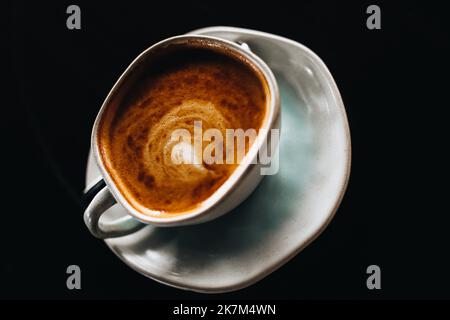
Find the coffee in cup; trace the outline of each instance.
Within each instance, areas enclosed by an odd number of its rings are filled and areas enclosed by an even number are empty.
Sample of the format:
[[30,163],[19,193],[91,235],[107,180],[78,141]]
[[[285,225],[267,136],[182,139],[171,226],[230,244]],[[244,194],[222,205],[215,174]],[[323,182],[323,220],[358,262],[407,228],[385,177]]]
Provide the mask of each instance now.
[[[134,80],[134,84],[119,103],[106,109],[99,125],[97,138],[101,156],[107,170],[121,193],[135,209],[145,214],[156,214],[160,217],[177,215],[189,212],[213,194],[230,176],[238,165],[237,160],[226,164],[226,147],[213,152],[223,152],[222,163],[207,164],[203,159],[203,152],[208,145],[208,141],[201,141],[201,149],[194,150],[194,132],[196,125],[200,124],[203,132],[212,129],[219,130],[224,138],[227,129],[258,130],[262,125],[266,112],[268,101],[268,89],[260,72],[241,59],[223,50],[187,46],[154,58],[151,67]],[[193,138],[182,143],[172,139],[172,133],[181,129],[187,130]],[[201,160],[174,163],[173,158],[174,153],[191,160],[193,155]],[[249,140],[245,146],[245,153],[253,142]]]

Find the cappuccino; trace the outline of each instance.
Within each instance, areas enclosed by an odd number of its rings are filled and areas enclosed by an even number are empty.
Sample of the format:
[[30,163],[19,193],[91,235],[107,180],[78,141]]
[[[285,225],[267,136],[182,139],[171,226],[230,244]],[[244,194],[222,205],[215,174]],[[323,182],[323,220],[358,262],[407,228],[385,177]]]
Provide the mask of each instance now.
[[[107,170],[122,194],[135,209],[145,214],[157,212],[160,217],[186,213],[195,208],[214,193],[230,177],[238,163],[207,163],[202,160],[202,153],[207,143],[200,141],[201,150],[194,150],[195,141],[175,141],[171,138],[174,131],[184,129],[191,133],[194,138],[194,129],[200,122],[203,130],[215,129],[224,135],[227,129],[259,129],[263,123],[269,98],[267,88],[261,75],[247,63],[223,52],[200,48],[186,48],[166,54],[152,61],[148,71],[138,76],[131,88],[118,104],[107,108],[100,124],[97,137],[100,153]],[[182,160],[187,157],[189,161],[174,161],[174,155]],[[248,151],[252,143],[250,140],[244,151]],[[226,152],[220,149],[213,152]]]

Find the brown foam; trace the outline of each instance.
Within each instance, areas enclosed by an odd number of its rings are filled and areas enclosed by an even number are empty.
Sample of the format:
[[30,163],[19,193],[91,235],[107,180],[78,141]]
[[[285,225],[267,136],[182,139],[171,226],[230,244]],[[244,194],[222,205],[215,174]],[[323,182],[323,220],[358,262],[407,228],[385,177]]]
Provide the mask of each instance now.
[[[174,143],[170,141],[171,133],[176,129],[185,128],[193,135],[194,121],[201,121],[203,132],[210,128],[218,128],[225,138],[225,129],[239,129],[260,128],[265,114],[267,100],[266,93],[259,77],[242,62],[208,50],[192,49],[190,51],[180,52],[168,57],[138,79],[135,85],[118,106],[107,108],[99,126],[98,137],[101,154],[107,169],[123,195],[136,209],[143,208],[159,211],[164,215],[179,214],[194,208],[217,190],[235,169],[237,165],[219,164],[206,165],[174,164],[170,157]],[[209,143],[204,141],[203,148]]]

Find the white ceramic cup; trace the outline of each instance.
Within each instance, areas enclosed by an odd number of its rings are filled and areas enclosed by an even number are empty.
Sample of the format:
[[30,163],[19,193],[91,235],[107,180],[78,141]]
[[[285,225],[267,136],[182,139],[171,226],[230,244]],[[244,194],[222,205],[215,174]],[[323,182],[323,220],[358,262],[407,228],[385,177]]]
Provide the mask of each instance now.
[[[278,87],[274,76],[269,67],[244,44],[239,44],[213,37],[205,36],[184,35],[170,38],[162,41],[148,48],[133,61],[119,78],[107,96],[98,114],[93,127],[91,139],[91,149],[103,179],[91,188],[87,193],[91,199],[84,212],[84,221],[91,233],[97,238],[109,238],[123,236],[136,231],[147,224],[159,226],[177,226],[202,223],[214,219],[228,212],[245,200],[257,186],[263,177],[260,171],[261,165],[258,160],[258,154],[263,148],[272,149],[272,143],[271,138],[270,129],[280,129],[280,101]],[[211,50],[236,57],[252,68],[257,69],[264,79],[268,92],[268,99],[266,115],[258,134],[258,138],[249,149],[244,159],[225,182],[208,198],[197,207],[184,214],[178,214],[171,217],[159,217],[144,214],[135,209],[120,192],[106,168],[100,155],[97,136],[100,121],[105,111],[111,104],[120,103],[125,94],[133,87],[134,81],[142,71],[152,67],[152,57],[174,49],[181,48],[186,46]],[[112,221],[104,222],[100,218],[104,212],[117,202],[127,210],[128,215]]]

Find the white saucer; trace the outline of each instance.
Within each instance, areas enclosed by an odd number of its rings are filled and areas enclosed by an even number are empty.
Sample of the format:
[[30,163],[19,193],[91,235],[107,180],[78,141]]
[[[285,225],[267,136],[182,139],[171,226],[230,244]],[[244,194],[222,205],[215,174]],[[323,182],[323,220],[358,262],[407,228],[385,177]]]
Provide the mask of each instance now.
[[[194,31],[190,34],[210,35],[238,42],[244,42],[272,68],[279,84],[282,101],[282,126],[280,148],[280,172],[274,176],[267,176],[253,194],[235,210],[214,221],[194,226],[171,228],[159,228],[148,226],[129,236],[105,240],[109,248],[124,262],[133,269],[148,277],[171,286],[206,293],[226,292],[243,288],[256,282],[272,272],[295,256],[321,233],[332,219],[343,196],[349,176],[351,152],[349,128],[342,100],[333,78],[324,64],[313,52],[297,42],[270,34],[245,29],[225,27],[212,27]],[[90,153],[85,184],[90,185],[99,179],[99,171]],[[125,210],[116,204],[108,214],[115,216],[125,214]]]

